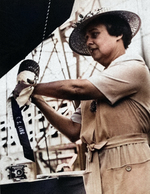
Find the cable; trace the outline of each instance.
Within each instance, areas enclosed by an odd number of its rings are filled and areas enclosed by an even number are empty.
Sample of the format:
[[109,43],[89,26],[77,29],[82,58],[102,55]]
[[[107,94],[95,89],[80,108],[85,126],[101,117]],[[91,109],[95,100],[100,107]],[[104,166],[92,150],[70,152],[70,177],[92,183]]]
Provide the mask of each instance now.
[[50,10],[51,0],[49,0],[48,5],[46,17],[45,23],[44,27],[42,40],[40,52],[39,56],[38,65],[40,62],[41,57],[43,46],[43,42],[45,38],[46,32],[48,21]]

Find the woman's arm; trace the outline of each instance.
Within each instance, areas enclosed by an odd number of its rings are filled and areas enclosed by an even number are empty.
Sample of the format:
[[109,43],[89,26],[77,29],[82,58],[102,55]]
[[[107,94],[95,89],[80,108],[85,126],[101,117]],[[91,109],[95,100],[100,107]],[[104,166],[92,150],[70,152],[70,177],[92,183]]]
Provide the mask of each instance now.
[[52,97],[60,99],[77,100],[84,100],[97,99],[97,98],[101,99],[105,98],[103,94],[89,81],[86,79],[78,79],[74,80],[70,79],[71,80],[65,80],[52,82],[46,83],[40,83],[36,85],[34,89],[33,94],[35,94]]
[[57,112],[45,102],[45,100],[39,95],[34,95],[32,98],[32,102],[38,107],[45,116],[50,123],[57,129],[67,137],[73,142],[77,141],[80,137],[80,131],[81,125],[77,123],[74,122],[70,119],[65,116],[62,115]]

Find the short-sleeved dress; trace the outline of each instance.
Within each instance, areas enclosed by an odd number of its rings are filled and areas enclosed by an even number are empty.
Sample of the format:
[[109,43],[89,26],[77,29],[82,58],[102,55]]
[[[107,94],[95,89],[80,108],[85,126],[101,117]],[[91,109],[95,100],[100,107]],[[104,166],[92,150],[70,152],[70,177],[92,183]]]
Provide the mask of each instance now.
[[82,127],[80,136],[82,141],[86,143],[88,150],[86,162],[86,168],[84,176],[84,181],[87,194],[150,194],[150,150],[148,140],[149,140],[150,126],[150,77],[148,68],[143,60],[140,56],[131,56],[124,54],[112,62],[107,69],[103,70],[97,77],[93,76],[87,79],[106,96],[106,100],[93,100],[96,105],[96,110],[91,109],[92,100],[81,102],[81,115],[80,117],[80,108],[72,117],[73,122],[81,122]]

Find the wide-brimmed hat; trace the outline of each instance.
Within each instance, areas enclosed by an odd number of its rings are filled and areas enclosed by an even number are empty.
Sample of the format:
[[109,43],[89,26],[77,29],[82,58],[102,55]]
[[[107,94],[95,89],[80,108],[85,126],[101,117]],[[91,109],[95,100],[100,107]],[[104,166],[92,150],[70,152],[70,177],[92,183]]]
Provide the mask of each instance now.
[[89,56],[90,54],[87,47],[85,43],[85,38],[82,32],[85,27],[93,20],[102,16],[114,16],[122,19],[128,23],[131,29],[132,34],[132,38],[135,36],[138,31],[140,27],[141,23],[140,17],[136,14],[132,12],[123,10],[115,10],[111,11],[107,8],[103,8],[99,9],[94,12],[90,12],[85,16],[80,15],[81,19],[81,20],[73,25],[74,29],[71,34],[69,40],[69,44],[71,49],[75,52],[81,55]]

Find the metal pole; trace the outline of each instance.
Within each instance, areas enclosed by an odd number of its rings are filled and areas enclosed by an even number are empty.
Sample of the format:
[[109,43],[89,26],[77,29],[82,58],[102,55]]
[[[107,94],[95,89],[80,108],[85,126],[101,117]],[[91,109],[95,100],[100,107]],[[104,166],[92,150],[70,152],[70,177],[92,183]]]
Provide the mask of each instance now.
[[64,42],[63,39],[62,34],[60,28],[59,29],[59,33],[61,41],[61,43],[62,47],[65,60],[68,74],[69,78],[70,80],[71,78],[70,72],[69,68],[66,55],[63,42]]

